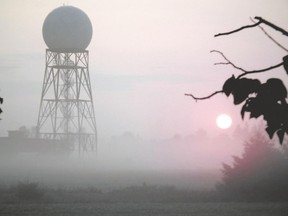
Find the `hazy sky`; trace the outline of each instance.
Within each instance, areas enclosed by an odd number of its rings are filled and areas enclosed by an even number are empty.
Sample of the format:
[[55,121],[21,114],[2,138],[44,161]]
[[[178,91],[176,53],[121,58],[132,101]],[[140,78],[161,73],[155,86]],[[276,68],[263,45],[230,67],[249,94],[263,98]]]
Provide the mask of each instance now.
[[[45,52],[46,46],[42,38],[42,25],[47,14],[64,3],[78,7],[87,13],[93,25],[93,37],[88,49],[90,53],[90,69],[99,137],[123,134],[126,130],[147,138],[172,137],[175,133],[186,135],[203,128],[209,133],[220,133],[215,124],[215,118],[220,113],[227,113],[233,116],[235,123],[239,121],[239,109],[232,106],[232,99],[220,95],[208,101],[196,102],[184,95],[184,93],[193,93],[203,96],[221,88],[225,79],[238,72],[228,66],[213,66],[214,63],[222,60],[220,56],[208,52],[213,49],[219,49],[238,65],[248,69],[256,69],[279,63],[286,53],[275,45],[257,28],[248,30],[226,37],[213,38],[214,34],[231,30],[250,23],[249,17],[260,16],[284,28],[288,27],[288,0],[282,0],[214,0],[77,0],[64,1],[58,0],[0,0],[0,24],[1,28],[0,41],[0,94],[5,100],[0,128],[1,136],[8,130],[15,129],[23,125],[30,127],[36,125],[45,66]],[[287,38],[266,28],[278,40],[288,47]],[[281,68],[269,73],[284,75],[285,71]]]

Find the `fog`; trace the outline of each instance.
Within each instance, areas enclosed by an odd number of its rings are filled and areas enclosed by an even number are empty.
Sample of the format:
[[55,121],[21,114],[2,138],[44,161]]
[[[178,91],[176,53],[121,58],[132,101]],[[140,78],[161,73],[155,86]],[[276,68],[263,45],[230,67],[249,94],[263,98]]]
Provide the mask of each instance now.
[[[279,63],[286,53],[269,40],[259,29],[246,30],[240,33],[219,39],[212,36],[220,32],[234,29],[251,23],[249,17],[260,16],[284,28],[288,25],[287,1],[281,0],[236,1],[232,3],[228,0],[210,1],[169,0],[141,1],[128,0],[122,1],[111,0],[105,1],[74,1],[68,3],[85,11],[91,20],[93,28],[93,38],[88,48],[90,56],[89,67],[96,118],[98,135],[97,152],[81,152],[75,151],[62,154],[54,149],[50,154],[21,148],[21,142],[11,143],[17,147],[14,153],[1,153],[0,164],[0,183],[9,185],[21,181],[33,181],[56,187],[66,187],[93,186],[108,190],[114,188],[146,183],[154,185],[175,185],[181,188],[213,188],[221,178],[222,163],[231,163],[233,155],[241,155],[248,130],[262,121],[252,121],[240,118],[239,107],[233,106],[231,98],[219,95],[209,100],[196,102],[190,98],[184,96],[185,93],[194,93],[200,96],[204,96],[222,88],[223,81],[237,71],[228,66],[215,66],[214,63],[223,61],[220,56],[209,53],[214,49],[221,50],[238,65],[245,68],[258,69]],[[35,127],[38,115],[45,64],[45,46],[41,30],[44,19],[51,10],[62,5],[63,1],[40,1],[36,0],[18,1],[3,0],[0,4],[0,23],[1,27],[0,44],[0,96],[4,98],[4,102],[1,106],[0,137],[7,137],[9,130],[16,130],[23,125],[29,129]],[[215,122],[217,115],[225,113],[231,116],[233,120],[232,127],[226,130],[219,129]],[[270,34],[287,47],[287,38],[267,28]],[[273,71],[276,77],[287,77],[282,68]],[[259,77],[265,80],[270,74]],[[4,144],[0,138],[0,147]]]
[[21,181],[30,181],[53,187],[62,187],[67,188],[92,186],[101,189],[108,190],[136,185],[141,185],[144,183],[152,185],[170,185],[188,189],[210,189],[214,188],[215,184],[221,180],[221,175],[222,163],[231,164],[232,159],[231,155],[241,155],[243,148],[243,143],[234,141],[245,133],[246,129],[238,129],[234,133],[233,138],[224,134],[214,137],[210,137],[205,130],[199,130],[188,136],[182,136],[178,135],[165,139],[145,139],[130,132],[126,132],[121,135],[99,139],[97,152],[80,152],[76,150],[71,152],[65,152],[61,151],[54,146],[45,149],[35,146],[32,148],[19,140],[9,144],[14,147],[14,151],[8,151],[2,143],[1,163],[0,168],[1,174],[1,183],[9,185]]

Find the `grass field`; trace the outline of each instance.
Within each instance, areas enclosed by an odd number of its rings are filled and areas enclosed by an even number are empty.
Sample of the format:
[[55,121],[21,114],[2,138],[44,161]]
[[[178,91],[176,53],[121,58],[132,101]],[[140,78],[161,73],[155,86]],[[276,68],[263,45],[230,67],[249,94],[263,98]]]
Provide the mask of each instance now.
[[88,204],[78,203],[70,204],[59,203],[57,204],[0,204],[0,215],[3,216],[75,216],[93,216],[97,215],[106,216],[119,216],[117,215],[126,216],[168,216],[210,216],[288,216],[288,203],[164,203],[108,203]]

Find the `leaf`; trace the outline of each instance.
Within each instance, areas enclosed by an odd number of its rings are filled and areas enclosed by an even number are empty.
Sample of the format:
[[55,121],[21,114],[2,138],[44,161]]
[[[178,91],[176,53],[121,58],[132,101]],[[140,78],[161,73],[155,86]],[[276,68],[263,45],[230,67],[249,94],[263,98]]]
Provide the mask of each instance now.
[[242,119],[244,119],[245,113],[247,111],[246,107],[247,109],[247,102],[242,106],[241,113],[240,111]]
[[232,93],[234,97],[234,104],[236,105],[241,103],[245,100],[246,100],[249,95],[249,94],[258,92],[259,89],[261,85],[260,81],[256,79],[251,79],[244,78],[240,79],[236,79],[235,84],[234,91],[233,89]]
[[250,118],[256,118],[260,117],[263,113],[261,109],[259,108],[260,109],[255,108],[254,109],[250,111]]
[[283,137],[285,132],[285,127],[286,129],[287,125],[285,125],[285,121],[283,119],[284,114],[285,116],[286,106],[285,104],[284,106],[281,104],[275,103],[273,107],[271,107],[265,112],[263,116],[267,123],[268,128],[267,126],[266,130],[269,135],[269,136],[271,139],[276,131],[277,131],[277,134],[280,141],[281,142],[283,141]]
[[268,79],[267,82],[262,85],[260,92],[261,90],[264,96],[265,94],[266,99],[270,101],[271,102],[285,101],[285,98],[287,98],[287,90],[285,86],[281,80],[276,78],[270,78],[272,79]]
[[285,131],[282,129],[281,129],[277,131],[277,132],[278,137],[281,145],[283,142]]
[[282,127],[284,131],[288,134],[288,106],[287,104],[283,104],[285,105],[282,105],[283,109],[283,114],[282,119],[283,125]]
[[288,75],[288,55],[287,55],[283,57],[283,65],[286,72]]
[[273,127],[269,126],[267,128],[266,126],[266,131],[268,134],[270,138],[271,139],[272,139],[274,134],[277,130],[278,128]]
[[270,104],[274,106],[266,107],[264,108],[264,112],[263,116],[264,118],[267,122],[268,126],[278,127],[279,130],[283,125],[284,119],[285,118],[283,118],[285,114],[286,109],[286,105],[283,106],[282,104],[274,103],[275,104]]
[[235,101],[233,101],[235,105],[237,105],[243,102],[248,96],[249,95],[244,92],[240,90],[235,91],[233,92],[234,100]]
[[236,80],[234,75],[232,75],[232,77],[226,80],[222,88],[222,90],[225,94],[228,97],[233,91],[235,87],[235,82]]
[[245,113],[246,112],[250,112],[250,118],[257,118],[262,115],[263,115],[264,112],[263,107],[262,105],[261,107],[261,103],[257,97],[256,98],[250,97],[250,98],[246,100],[246,102],[243,106],[241,110],[241,115],[243,120]]
[[244,78],[239,80],[241,80],[242,83],[243,81],[242,87],[246,87],[247,91],[249,91],[249,93],[258,92],[259,89],[261,85],[261,82],[257,79],[248,79]]

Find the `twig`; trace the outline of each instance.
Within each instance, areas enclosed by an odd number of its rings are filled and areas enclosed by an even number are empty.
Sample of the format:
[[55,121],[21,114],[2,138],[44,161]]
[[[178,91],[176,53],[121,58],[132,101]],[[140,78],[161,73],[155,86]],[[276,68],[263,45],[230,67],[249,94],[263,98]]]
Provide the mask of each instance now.
[[228,65],[228,64],[232,65],[235,69],[242,71],[243,73],[238,76],[237,79],[242,77],[248,74],[257,73],[259,73],[271,70],[281,66],[282,64],[283,66],[283,62],[282,62],[278,64],[267,68],[256,70],[249,71],[242,68],[238,66],[237,66],[232,62],[220,51],[216,50],[212,50],[211,53],[214,52],[215,52],[221,55],[226,61],[226,62],[215,63],[215,65],[219,65],[223,64]]
[[223,93],[222,89],[221,91],[217,91],[207,96],[203,97],[196,97],[192,94],[185,94],[185,96],[189,96],[193,98],[197,103],[197,100],[205,100],[210,98],[216,95],[216,94]]
[[248,71],[247,71],[244,73],[240,74],[237,78],[237,79],[242,77],[248,74],[259,73],[268,71],[274,69],[283,65],[284,63],[282,62],[278,64],[270,67],[258,70]]
[[[271,40],[278,46],[285,51],[288,52],[288,49],[286,48],[274,39],[271,35],[267,33],[265,29],[260,25],[258,25],[258,26],[267,37]],[[250,20],[254,23],[257,23],[251,18],[250,16]]]
[[220,51],[216,50],[213,50],[209,52],[213,53],[214,52],[219,54],[227,61],[225,62],[221,62],[213,64],[216,65],[223,65],[223,64],[227,65],[229,64],[233,66],[234,68],[239,70],[245,73],[248,71],[242,68],[237,66],[233,63]]
[[263,22],[261,21],[258,22],[252,25],[248,25],[244,26],[232,31],[224,33],[219,33],[213,36],[216,37],[226,35],[232,34],[247,28],[252,28],[256,26],[257,26]]
[[260,20],[257,23],[250,25],[243,26],[235,30],[228,32],[223,33],[219,33],[213,36],[216,37],[226,35],[232,34],[240,31],[247,28],[252,28],[257,26],[261,24],[261,23],[265,24],[269,26],[277,31],[278,31],[285,35],[286,36],[288,36],[288,32],[285,30],[264,19],[260,17],[257,16],[253,19]]
[[[229,64],[233,66],[234,68],[239,70],[243,72],[235,79],[239,79],[244,76],[248,74],[259,73],[271,70],[281,66],[282,64],[283,66],[283,62],[280,63],[276,65],[266,68],[258,70],[255,70],[249,71],[237,66],[232,62],[220,51],[216,50],[212,50],[211,52],[215,52],[221,55],[226,61],[226,62],[215,63],[215,65],[223,64],[227,65]],[[205,100],[210,98],[216,95],[216,94],[223,93],[223,90],[218,90],[220,91],[215,91],[215,92],[207,96],[203,97],[197,97],[192,94],[185,94],[185,96],[189,96],[193,98],[197,103],[197,100]]]

